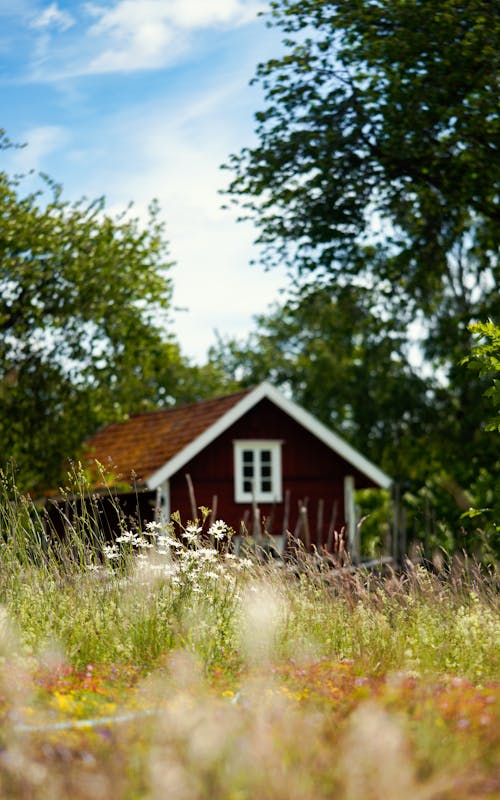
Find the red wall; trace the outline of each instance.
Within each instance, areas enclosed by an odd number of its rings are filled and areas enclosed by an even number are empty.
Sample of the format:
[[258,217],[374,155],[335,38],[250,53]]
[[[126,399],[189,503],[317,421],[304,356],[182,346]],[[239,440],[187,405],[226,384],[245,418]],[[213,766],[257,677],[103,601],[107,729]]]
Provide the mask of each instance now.
[[[253,513],[249,503],[236,503],[234,499],[233,460],[233,439],[282,439],[283,500],[288,489],[290,493],[290,514],[288,528],[293,534],[297,523],[299,503],[307,499],[308,517],[311,543],[320,545],[326,543],[334,501],[337,507],[335,529],[340,530],[344,524],[344,475],[354,475],[357,489],[374,485],[344,460],[268,400],[264,399],[170,479],[171,511],[180,511],[182,521],[192,519],[186,474],[191,475],[197,504],[211,507],[213,495],[217,495],[217,518],[222,519],[238,532],[246,510],[250,526]],[[273,507],[267,504],[258,504],[263,518],[272,516],[270,533],[283,533],[284,501]],[[324,504],[324,520],[322,529],[318,536],[317,525],[318,503],[322,499]]]

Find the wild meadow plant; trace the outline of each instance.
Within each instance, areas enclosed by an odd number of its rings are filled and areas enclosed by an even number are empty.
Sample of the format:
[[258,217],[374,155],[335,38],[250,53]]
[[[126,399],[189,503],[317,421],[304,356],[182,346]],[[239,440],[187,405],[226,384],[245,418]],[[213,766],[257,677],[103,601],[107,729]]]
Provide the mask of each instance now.
[[87,503],[79,502],[76,512],[67,511],[65,536],[55,534],[41,510],[3,481],[0,502],[0,548],[2,563],[0,578],[0,602],[18,630],[18,640],[27,651],[38,652],[46,648],[60,650],[76,668],[95,662],[140,664],[146,668],[173,649],[191,649],[207,668],[246,662],[243,630],[272,631],[272,650],[277,658],[324,656],[355,659],[362,669],[381,672],[403,668],[431,674],[456,673],[473,680],[486,680],[499,675],[499,621],[496,576],[483,573],[480,566],[457,558],[434,572],[407,562],[405,571],[384,575],[335,569],[297,547],[286,562],[264,561],[248,548],[246,557],[236,556],[231,549],[232,532],[222,520],[209,525],[207,508],[201,510],[200,519],[183,525],[178,515],[163,523],[149,523],[144,530],[125,525],[114,541],[107,541],[100,530],[98,513]]
[[[493,687],[499,676],[500,626],[495,576],[459,558],[433,571],[408,563],[404,571],[382,575],[334,568],[296,546],[286,561],[263,560],[250,545],[237,556],[231,548],[232,531],[220,520],[210,524],[207,509],[200,509],[200,519],[184,524],[179,517],[141,527],[124,522],[114,542],[101,535],[98,510],[89,499],[65,510],[66,535],[55,535],[42,511],[4,482],[0,514],[0,703],[4,725],[0,755],[0,797],[68,798],[150,798],[249,800],[292,798],[430,798],[493,797],[494,783]],[[103,715],[103,709],[147,711],[126,723],[55,733],[49,726],[61,718]],[[26,733],[21,724],[42,719],[42,731]],[[126,691],[118,690],[118,675],[134,675]]]

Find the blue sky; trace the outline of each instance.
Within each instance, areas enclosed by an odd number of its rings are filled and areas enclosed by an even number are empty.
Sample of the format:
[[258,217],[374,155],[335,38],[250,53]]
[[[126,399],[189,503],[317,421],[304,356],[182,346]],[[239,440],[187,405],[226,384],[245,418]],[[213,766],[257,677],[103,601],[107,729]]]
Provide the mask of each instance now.
[[2,154],[1,168],[11,171],[40,170],[62,183],[66,199],[106,195],[108,210],[120,211],[133,201],[135,214],[144,219],[150,199],[158,198],[165,220],[173,258],[178,263],[172,271],[175,305],[187,310],[174,314],[173,329],[184,352],[196,361],[202,361],[217,329],[223,335],[244,335],[252,325],[252,315],[264,311],[286,282],[285,274],[248,265],[259,254],[253,244],[255,233],[250,223],[236,223],[236,212],[222,211],[219,191],[229,179],[219,168],[229,155],[254,142],[253,113],[263,105],[259,87],[248,87],[258,62],[277,55],[280,48],[277,32],[268,30],[257,13],[267,5],[259,0],[98,0],[94,2],[31,0],[0,0],[0,124],[12,140],[29,143],[26,149]]

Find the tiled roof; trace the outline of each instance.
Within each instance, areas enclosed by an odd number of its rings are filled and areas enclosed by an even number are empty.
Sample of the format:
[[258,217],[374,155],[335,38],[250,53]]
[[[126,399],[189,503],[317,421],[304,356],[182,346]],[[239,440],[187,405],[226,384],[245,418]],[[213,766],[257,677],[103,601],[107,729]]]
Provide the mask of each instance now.
[[96,460],[121,483],[129,482],[132,475],[139,484],[144,482],[167,462],[181,451],[238,403],[251,389],[220,398],[200,402],[193,404],[135,415],[123,422],[110,424],[100,430],[86,442],[86,461],[90,464]]

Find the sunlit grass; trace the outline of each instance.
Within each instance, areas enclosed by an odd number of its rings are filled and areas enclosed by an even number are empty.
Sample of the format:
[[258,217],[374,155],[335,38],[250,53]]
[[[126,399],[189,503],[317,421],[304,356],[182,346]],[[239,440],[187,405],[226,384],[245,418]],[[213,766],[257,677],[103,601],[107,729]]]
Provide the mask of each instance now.
[[0,512],[2,569],[0,573],[0,711],[1,718],[0,797],[69,798],[226,798],[230,800],[293,798],[450,798],[495,797],[498,739],[500,627],[496,576],[463,559],[452,559],[436,573],[408,563],[404,572],[384,575],[334,570],[300,551],[285,564],[233,556],[230,546],[231,532],[220,520],[208,534],[208,520],[182,525],[181,520],[136,531],[125,525],[115,545],[103,540],[93,510],[68,515],[67,537],[55,537],[36,508],[4,481]]

